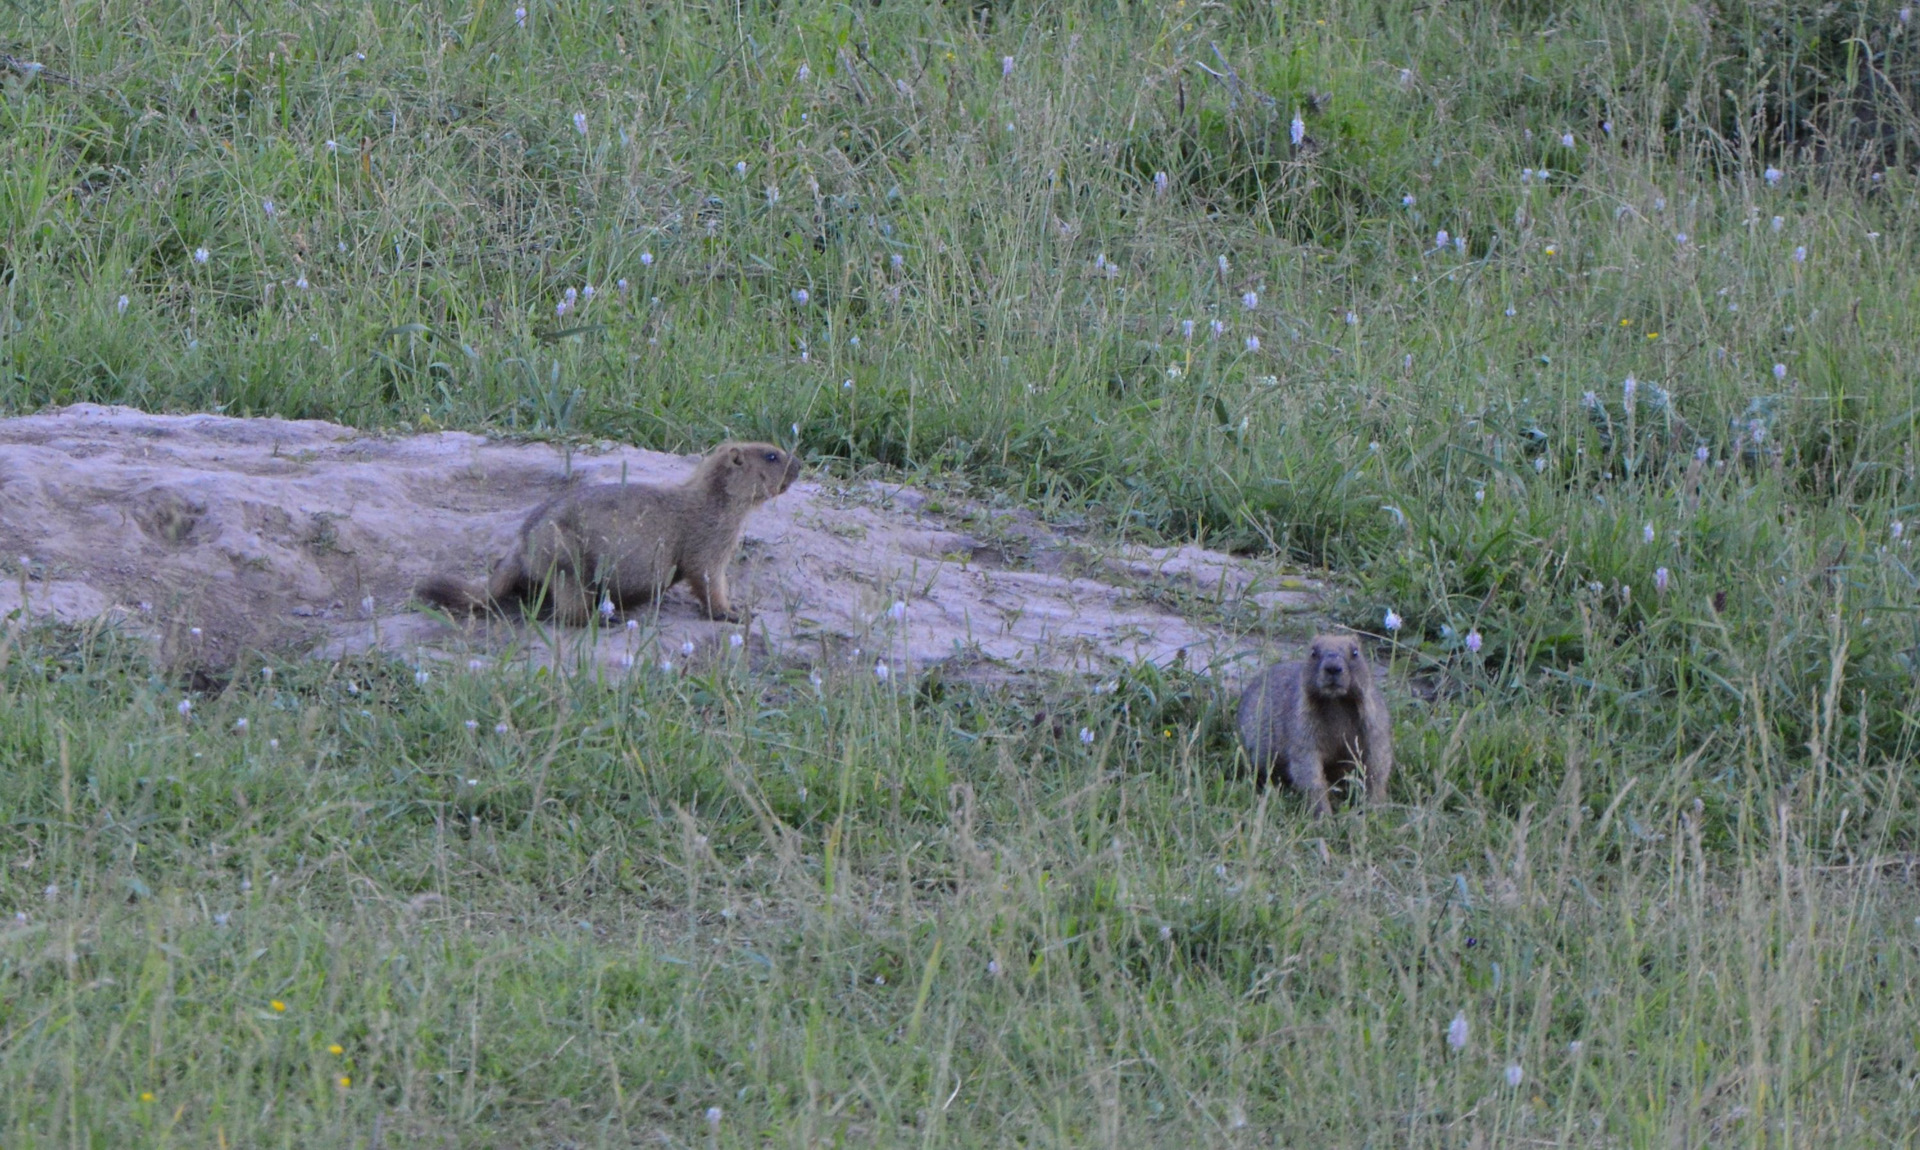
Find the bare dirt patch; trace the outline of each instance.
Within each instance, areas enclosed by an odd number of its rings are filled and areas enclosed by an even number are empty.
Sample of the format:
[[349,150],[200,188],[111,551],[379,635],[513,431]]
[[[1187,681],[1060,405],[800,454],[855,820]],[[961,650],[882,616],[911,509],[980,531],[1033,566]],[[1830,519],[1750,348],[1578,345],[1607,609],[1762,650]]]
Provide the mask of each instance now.
[[0,422],[0,566],[11,567],[11,586],[0,585],[0,615],[17,609],[74,623],[104,617],[157,642],[168,661],[220,669],[248,650],[306,649],[324,657],[381,648],[411,658],[591,660],[610,669],[697,657],[740,641],[755,653],[790,662],[880,664],[908,675],[942,663],[952,672],[991,679],[1030,671],[1103,672],[1137,661],[1231,670],[1279,636],[1307,634],[1318,588],[1271,565],[1198,548],[1084,547],[1023,512],[990,509],[891,484],[802,481],[751,516],[732,581],[753,615],[745,626],[708,622],[682,587],[643,617],[580,631],[517,623],[455,623],[410,601],[411,586],[432,571],[479,578],[512,543],[525,511],[571,483],[677,482],[694,460],[608,444],[584,451],[449,432],[402,437],[372,435],[324,422],[153,415],[126,408],[83,405]]

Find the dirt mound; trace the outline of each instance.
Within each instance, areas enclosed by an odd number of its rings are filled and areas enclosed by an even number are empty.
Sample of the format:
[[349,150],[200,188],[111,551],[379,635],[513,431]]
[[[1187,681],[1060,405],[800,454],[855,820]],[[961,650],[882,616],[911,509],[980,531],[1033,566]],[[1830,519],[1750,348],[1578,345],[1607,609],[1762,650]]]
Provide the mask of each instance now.
[[125,408],[82,405],[0,423],[0,565],[15,565],[11,586],[0,586],[0,615],[18,608],[72,622],[107,616],[158,642],[168,660],[219,668],[245,651],[303,646],[327,657],[379,647],[412,658],[522,657],[545,662],[590,658],[611,669],[685,659],[735,643],[786,661],[879,664],[906,674],[943,662],[956,672],[992,677],[1038,669],[1100,672],[1134,660],[1212,668],[1247,652],[1277,615],[1310,609],[1317,589],[1268,566],[1197,548],[1084,550],[1026,514],[939,501],[908,487],[802,481],[751,516],[732,580],[753,616],[745,627],[707,622],[683,587],[670,592],[647,617],[583,631],[504,623],[455,624],[410,602],[410,587],[428,572],[451,571],[478,579],[511,544],[526,510],[571,483],[678,481],[692,460],[608,444],[583,452],[451,432],[386,438],[319,421],[152,415]]

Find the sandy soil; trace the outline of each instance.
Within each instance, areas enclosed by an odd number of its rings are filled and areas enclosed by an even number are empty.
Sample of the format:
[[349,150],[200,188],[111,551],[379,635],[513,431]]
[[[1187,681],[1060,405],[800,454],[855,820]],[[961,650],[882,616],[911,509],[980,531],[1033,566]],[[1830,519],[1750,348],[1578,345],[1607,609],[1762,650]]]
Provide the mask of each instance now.
[[80,405],[0,423],[0,570],[0,616],[19,608],[70,622],[106,617],[157,642],[169,662],[220,669],[248,650],[306,650],[327,658],[379,647],[412,659],[594,661],[611,670],[703,658],[739,638],[754,655],[792,662],[877,665],[908,675],[942,663],[950,673],[994,679],[1038,670],[1101,673],[1140,660],[1235,672],[1282,635],[1307,633],[1318,588],[1271,566],[1201,549],[1086,548],[1020,511],[994,511],[890,484],[801,482],[751,516],[731,581],[753,615],[745,626],[707,622],[682,586],[643,617],[582,631],[506,622],[455,623],[410,601],[410,588],[426,573],[445,570],[478,580],[510,545],[526,510],[570,483],[678,481],[693,459],[606,444],[583,452],[451,432],[402,437],[370,435],[325,422],[152,415],[126,408]]

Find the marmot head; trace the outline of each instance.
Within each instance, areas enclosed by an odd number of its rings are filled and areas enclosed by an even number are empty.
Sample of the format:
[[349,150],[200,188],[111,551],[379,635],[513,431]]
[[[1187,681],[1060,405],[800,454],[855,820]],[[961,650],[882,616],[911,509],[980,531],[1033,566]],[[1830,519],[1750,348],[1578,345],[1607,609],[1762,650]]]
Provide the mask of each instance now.
[[729,442],[719,446],[706,458],[701,468],[716,491],[732,501],[744,500],[753,503],[765,501],[785,492],[800,473],[800,462],[788,452],[772,444],[749,442]]
[[1356,697],[1364,693],[1370,681],[1370,669],[1363,656],[1358,641],[1354,637],[1334,634],[1324,634],[1315,637],[1311,644],[1306,662],[1305,686],[1309,693],[1319,697],[1336,698]]

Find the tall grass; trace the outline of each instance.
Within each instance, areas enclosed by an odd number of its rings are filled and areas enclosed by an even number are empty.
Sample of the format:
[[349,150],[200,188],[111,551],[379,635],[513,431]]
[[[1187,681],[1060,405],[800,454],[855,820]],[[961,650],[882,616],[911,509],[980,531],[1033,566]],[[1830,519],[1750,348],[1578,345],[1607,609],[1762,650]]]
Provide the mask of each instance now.
[[1913,31],[1896,6],[1360,5],[568,5],[104,3],[11,9],[0,21],[0,352],[10,410],[82,400],[698,447],[731,433],[791,441],[826,475],[878,467],[1031,505],[1105,533],[1275,552],[1332,570],[1343,620],[1387,637],[1403,762],[1390,809],[1322,824],[1237,780],[1218,686],[1172,671],[1008,689],[794,679],[738,666],[608,684],[569,674],[429,675],[389,664],[243,664],[226,690],[190,698],[108,632],[11,629],[0,687],[0,902],[25,916],[0,938],[0,1138],[14,1145],[762,1143],[1883,1144],[1913,1139],[1914,582],[1916,208]]

